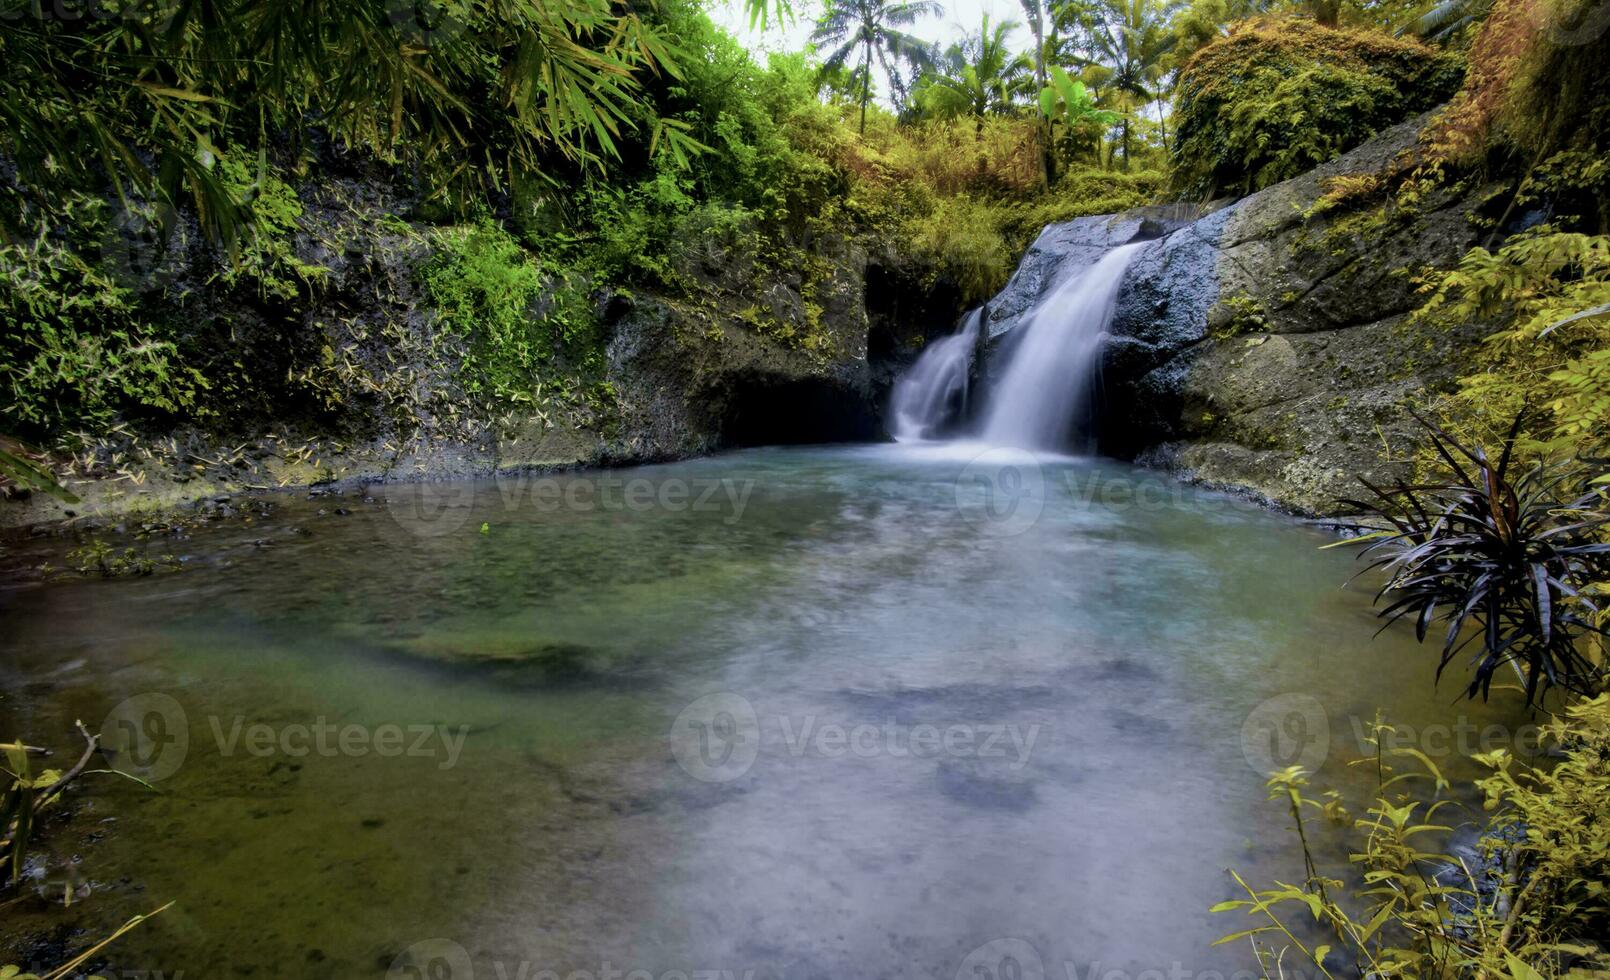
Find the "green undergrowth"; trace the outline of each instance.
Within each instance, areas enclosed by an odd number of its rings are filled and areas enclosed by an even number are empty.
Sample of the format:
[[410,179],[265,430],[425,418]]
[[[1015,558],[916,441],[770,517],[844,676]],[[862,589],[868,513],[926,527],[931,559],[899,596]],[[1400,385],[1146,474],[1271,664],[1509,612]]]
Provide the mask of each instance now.
[[[1490,773],[1457,794],[1437,765],[1421,751],[1399,745],[1393,727],[1377,720],[1368,739],[1375,753],[1354,763],[1373,772],[1376,796],[1360,814],[1349,811],[1336,791],[1317,792],[1300,766],[1270,775],[1269,795],[1287,810],[1306,871],[1303,881],[1259,886],[1231,873],[1248,897],[1219,903],[1214,912],[1244,912],[1253,922],[1219,942],[1250,941],[1266,977],[1317,970],[1321,977],[1494,978],[1541,980],[1603,976],[1610,967],[1610,952],[1600,944],[1610,927],[1610,783],[1610,695],[1567,707],[1542,727],[1542,745],[1561,759],[1519,759],[1506,748],[1478,755],[1475,760]],[[1342,879],[1320,869],[1323,856],[1314,849],[1322,820],[1348,836],[1352,872]],[[1479,828],[1478,857],[1473,861],[1449,852],[1457,830]],[[1471,811],[1460,798],[1481,799],[1481,812]]]

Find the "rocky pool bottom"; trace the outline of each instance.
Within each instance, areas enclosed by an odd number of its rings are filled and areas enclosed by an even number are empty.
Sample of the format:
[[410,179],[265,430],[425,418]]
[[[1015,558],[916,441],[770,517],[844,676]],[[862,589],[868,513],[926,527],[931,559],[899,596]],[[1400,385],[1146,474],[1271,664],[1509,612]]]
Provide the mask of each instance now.
[[229,503],[250,513],[135,547],[181,559],[180,571],[103,582],[17,571],[64,558],[60,539],[15,544],[0,594],[0,719],[4,730],[76,758],[74,719],[106,732],[109,764],[143,776],[152,788],[111,775],[84,776],[19,887],[0,896],[0,961],[35,965],[90,944],[133,915],[178,902],[107,952],[109,968],[172,977],[869,977],[1211,977],[1253,968],[1246,945],[1210,946],[1245,920],[1206,912],[1236,892],[1227,867],[1255,881],[1300,879],[1303,866],[1281,807],[1264,799],[1263,772],[1301,762],[1357,800],[1371,789],[1363,737],[1378,705],[1439,763],[1461,773],[1460,753],[1526,738],[1526,718],[1512,705],[1469,703],[1432,684],[1434,657],[1403,630],[1376,631],[1366,587],[1343,588],[1356,563],[1322,531],[1240,501],[1117,464],[951,445],[758,450],[642,469],[374,489],[371,496],[276,496]]

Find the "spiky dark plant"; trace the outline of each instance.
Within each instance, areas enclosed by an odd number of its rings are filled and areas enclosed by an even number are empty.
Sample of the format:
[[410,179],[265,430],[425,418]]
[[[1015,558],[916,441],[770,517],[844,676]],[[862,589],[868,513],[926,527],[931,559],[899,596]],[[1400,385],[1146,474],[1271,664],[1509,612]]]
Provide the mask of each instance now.
[[1444,482],[1382,488],[1361,480],[1374,496],[1370,501],[1343,501],[1365,513],[1352,527],[1362,533],[1370,570],[1384,570],[1388,579],[1374,598],[1388,624],[1413,615],[1417,639],[1423,642],[1434,623],[1445,623],[1437,677],[1470,646],[1473,674],[1466,696],[1487,696],[1495,674],[1508,662],[1524,681],[1527,704],[1539,701],[1552,687],[1587,696],[1605,688],[1606,670],[1583,652],[1583,643],[1590,634],[1610,635],[1588,586],[1610,580],[1610,546],[1602,533],[1610,520],[1604,487],[1595,487],[1582,464],[1530,464],[1517,477],[1513,449],[1521,421],[1518,417],[1495,464],[1482,449],[1468,449],[1432,423],[1419,419],[1429,430],[1431,445],[1450,473]]

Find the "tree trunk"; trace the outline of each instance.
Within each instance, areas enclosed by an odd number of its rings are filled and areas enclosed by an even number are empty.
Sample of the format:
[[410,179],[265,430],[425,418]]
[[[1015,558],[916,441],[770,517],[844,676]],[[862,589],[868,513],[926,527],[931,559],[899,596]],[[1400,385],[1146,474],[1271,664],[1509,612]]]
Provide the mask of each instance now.
[[[1045,62],[1045,37],[1043,13],[1039,0],[1035,0],[1033,17],[1030,24],[1035,46],[1034,56],[1035,100],[1039,100],[1039,93],[1045,89],[1048,83]],[[1050,120],[1039,112],[1036,127],[1036,136],[1041,159],[1041,190],[1048,189],[1055,180],[1055,163],[1051,147]]]
[[1340,0],[1311,0],[1312,11],[1315,21],[1324,27],[1338,27],[1340,10]]
[[861,98],[859,134],[864,137],[867,109],[870,98],[870,81],[872,53],[870,43],[867,43],[867,51],[863,63],[863,86]]
[[1130,168],[1131,142],[1130,125],[1129,117],[1126,112],[1122,120],[1122,138],[1123,160],[1123,171],[1128,172]]

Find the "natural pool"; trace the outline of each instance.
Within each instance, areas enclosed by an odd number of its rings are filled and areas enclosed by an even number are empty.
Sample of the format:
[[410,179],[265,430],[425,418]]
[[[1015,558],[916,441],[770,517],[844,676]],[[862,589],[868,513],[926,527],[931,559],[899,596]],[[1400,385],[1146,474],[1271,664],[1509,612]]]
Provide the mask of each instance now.
[[[1303,868],[1280,807],[1264,799],[1262,770],[1301,761],[1353,793],[1367,790],[1361,734],[1380,705],[1444,764],[1489,725],[1525,722],[1506,706],[1457,701],[1458,685],[1431,686],[1435,657],[1400,629],[1377,637],[1366,588],[1342,588],[1356,564],[1321,531],[1238,500],[1115,463],[949,447],[874,446],[759,450],[609,473],[374,489],[376,499],[278,497],[271,517],[216,522],[171,545],[191,566],[178,573],[112,581],[50,581],[15,574],[0,593],[0,717],[4,730],[75,753],[72,720],[109,730],[114,764],[143,773],[155,789],[107,775],[79,781],[80,810],[40,845],[56,855],[3,910],[0,963],[42,954],[39,934],[75,950],[169,899],[178,904],[113,947],[113,967],[189,977],[392,977],[691,976],[980,978],[1210,976],[1252,966],[1246,945],[1209,946],[1245,922],[1205,911],[1235,893],[1228,866],[1253,880],[1300,879]],[[60,561],[56,541],[15,548],[15,562]]]

